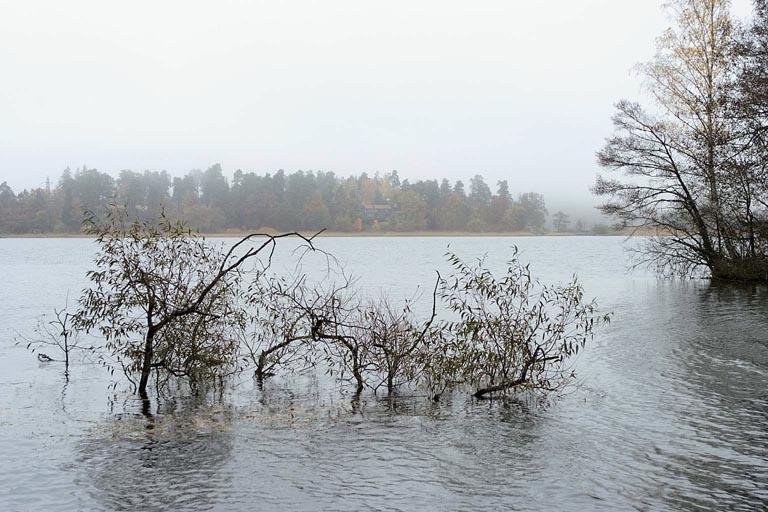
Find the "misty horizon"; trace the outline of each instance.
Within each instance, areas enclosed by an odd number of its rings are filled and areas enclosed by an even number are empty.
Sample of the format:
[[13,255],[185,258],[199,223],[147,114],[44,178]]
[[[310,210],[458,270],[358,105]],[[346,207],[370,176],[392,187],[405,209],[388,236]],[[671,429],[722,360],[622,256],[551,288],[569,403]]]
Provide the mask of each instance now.
[[[490,183],[506,179],[515,190],[541,192],[554,208],[596,214],[589,189],[598,170],[594,155],[609,131],[614,101],[643,93],[630,69],[653,53],[656,37],[670,23],[658,2],[630,3],[587,0],[580,2],[560,2],[555,6],[492,2],[479,6],[427,2],[374,8],[344,1],[286,6],[259,2],[229,2],[214,6],[178,4],[116,12],[98,4],[38,2],[4,7],[0,23],[0,63],[6,72],[0,90],[0,178],[17,191],[41,186],[66,168],[84,165],[115,175],[121,170],[164,170],[175,176],[219,162],[229,177],[236,170],[264,172],[324,169],[342,176],[398,170],[404,180],[443,178],[465,181],[479,173]],[[749,12],[749,0],[734,1],[734,13],[743,17]]]

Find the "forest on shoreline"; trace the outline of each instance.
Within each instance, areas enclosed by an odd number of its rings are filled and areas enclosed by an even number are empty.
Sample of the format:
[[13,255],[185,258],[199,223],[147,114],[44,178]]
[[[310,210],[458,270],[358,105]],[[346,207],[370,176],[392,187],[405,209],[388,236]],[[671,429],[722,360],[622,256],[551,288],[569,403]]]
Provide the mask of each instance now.
[[230,181],[217,163],[204,171],[194,170],[181,177],[172,177],[165,171],[121,171],[116,178],[105,172],[85,167],[74,171],[67,168],[56,183],[15,193],[4,181],[0,186],[0,234],[11,235],[38,234],[79,234],[85,211],[101,216],[112,205],[124,207],[130,216],[142,220],[159,219],[161,215],[184,221],[193,231],[222,234],[256,230],[326,230],[337,233],[441,233],[464,234],[497,233],[541,234],[545,232],[609,234],[611,229],[603,225],[589,226],[559,210],[550,215],[543,196],[535,191],[513,195],[506,180],[497,181],[494,192],[481,175],[475,175],[466,186],[461,180],[452,183],[447,179],[420,180],[412,183],[399,177],[397,171],[370,176],[366,173],[350,177],[339,177],[332,172],[316,171],[277,172],[264,174],[237,170]]

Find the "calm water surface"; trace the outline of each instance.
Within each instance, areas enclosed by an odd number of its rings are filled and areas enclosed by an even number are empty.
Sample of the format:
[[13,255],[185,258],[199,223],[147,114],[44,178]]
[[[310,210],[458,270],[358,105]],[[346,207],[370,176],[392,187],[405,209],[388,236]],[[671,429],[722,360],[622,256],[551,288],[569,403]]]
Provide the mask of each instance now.
[[0,510],[741,510],[768,509],[768,293],[762,288],[713,287],[703,283],[659,282],[645,272],[628,273],[621,238],[539,238],[323,238],[319,245],[339,256],[366,289],[410,296],[418,284],[429,288],[447,246],[465,258],[489,253],[490,263],[500,267],[514,243],[542,281],[563,281],[576,272],[604,310],[615,312],[613,323],[601,331],[576,362],[578,381],[565,397],[546,408],[524,399],[481,403],[457,394],[438,406],[414,395],[389,399],[368,393],[357,403],[325,377],[302,376],[276,379],[260,390],[248,379],[200,399],[182,395],[155,401],[151,420],[139,415],[136,401],[120,387],[109,391],[110,377],[93,364],[76,364],[68,384],[55,364],[42,364],[13,342],[17,332],[30,333],[37,316],[76,298],[95,249],[91,241],[80,239],[0,239]]

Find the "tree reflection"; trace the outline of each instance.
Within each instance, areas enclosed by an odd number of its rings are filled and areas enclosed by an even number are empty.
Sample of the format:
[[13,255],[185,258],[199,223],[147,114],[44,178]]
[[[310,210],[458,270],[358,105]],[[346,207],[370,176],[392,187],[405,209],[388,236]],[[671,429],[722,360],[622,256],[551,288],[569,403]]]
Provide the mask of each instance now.
[[203,509],[210,507],[222,489],[229,488],[229,474],[223,470],[231,457],[233,445],[231,409],[225,406],[200,404],[198,400],[191,400],[180,404],[173,402],[163,407],[159,414],[124,415],[115,417],[94,429],[89,437],[81,443],[78,469],[81,473],[77,478],[94,500],[106,509],[123,510],[164,510]]

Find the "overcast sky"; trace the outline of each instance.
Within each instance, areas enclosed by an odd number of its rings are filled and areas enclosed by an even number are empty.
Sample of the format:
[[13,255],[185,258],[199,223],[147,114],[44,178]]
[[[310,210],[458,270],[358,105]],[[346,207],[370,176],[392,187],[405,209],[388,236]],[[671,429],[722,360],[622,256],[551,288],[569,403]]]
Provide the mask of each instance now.
[[[586,201],[597,170],[594,154],[610,131],[611,106],[618,98],[639,96],[639,83],[632,66],[653,56],[655,37],[669,24],[658,0],[464,0],[404,0],[166,1],[0,0],[0,178],[17,190],[58,178],[63,168],[86,165],[114,173],[122,169],[164,169],[175,175],[220,162],[229,175],[237,168],[260,171],[324,169],[343,175],[397,169],[402,177],[465,179],[480,172],[494,188],[496,180],[508,179],[513,191],[541,190],[551,202],[571,198]],[[742,16],[749,12],[749,0],[735,0],[734,11]]]

